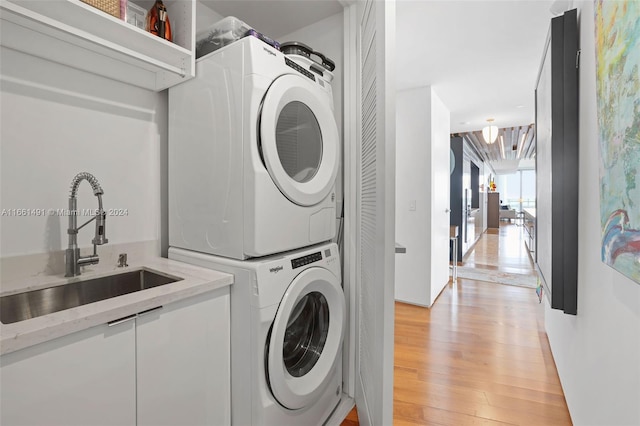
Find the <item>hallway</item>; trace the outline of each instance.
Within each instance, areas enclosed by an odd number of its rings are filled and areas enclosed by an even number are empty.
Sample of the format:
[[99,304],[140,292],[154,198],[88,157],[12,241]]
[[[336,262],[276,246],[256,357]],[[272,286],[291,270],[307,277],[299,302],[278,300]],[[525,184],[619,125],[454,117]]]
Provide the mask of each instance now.
[[514,223],[501,221],[499,229],[489,229],[484,233],[459,264],[458,273],[459,277],[535,288],[537,284],[537,278],[534,266],[525,243],[525,232],[523,227]]
[[[457,284],[449,282],[431,309],[396,302],[395,326],[394,425],[570,425],[571,421],[544,328],[543,310],[533,289],[519,286],[502,285],[459,277]],[[533,274],[533,268],[524,247],[520,250],[518,242],[519,227],[507,225],[500,228],[500,234],[484,234],[473,251],[464,261],[464,265],[507,274]],[[353,411],[342,425],[357,425],[357,415]]]
[[525,244],[524,243],[523,229],[522,225],[506,221],[501,221],[498,229],[489,228],[481,237],[471,251],[463,260],[463,265],[491,270],[494,269],[506,272],[525,274],[530,274],[534,269]]

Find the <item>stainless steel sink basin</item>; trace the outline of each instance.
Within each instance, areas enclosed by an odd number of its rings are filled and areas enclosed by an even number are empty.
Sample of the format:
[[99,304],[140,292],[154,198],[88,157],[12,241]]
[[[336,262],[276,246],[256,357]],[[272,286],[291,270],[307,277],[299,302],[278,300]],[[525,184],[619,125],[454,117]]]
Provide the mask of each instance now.
[[110,276],[80,281],[63,285],[6,296],[0,298],[0,321],[4,324],[9,324],[83,305],[167,284],[181,280],[181,279],[163,275],[146,270],[139,270]]

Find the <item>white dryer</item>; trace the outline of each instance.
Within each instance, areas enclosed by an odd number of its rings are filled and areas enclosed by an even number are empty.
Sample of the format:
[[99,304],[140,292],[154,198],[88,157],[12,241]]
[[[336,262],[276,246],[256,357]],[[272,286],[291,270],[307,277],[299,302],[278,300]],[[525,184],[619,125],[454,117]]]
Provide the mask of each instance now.
[[173,248],[169,248],[169,258],[234,274],[235,279],[231,289],[231,384],[232,424],[241,426],[258,425],[321,425],[327,420],[340,402],[342,391],[342,345],[345,327],[345,302],[341,284],[340,265],[337,246],[331,243],[277,255],[242,261]]
[[246,37],[197,60],[196,78],[169,89],[169,244],[173,246],[238,259],[263,256],[307,246],[333,239],[336,231],[335,182],[339,164],[339,136],[334,115],[331,85],[318,75],[302,68],[277,50],[253,37]]

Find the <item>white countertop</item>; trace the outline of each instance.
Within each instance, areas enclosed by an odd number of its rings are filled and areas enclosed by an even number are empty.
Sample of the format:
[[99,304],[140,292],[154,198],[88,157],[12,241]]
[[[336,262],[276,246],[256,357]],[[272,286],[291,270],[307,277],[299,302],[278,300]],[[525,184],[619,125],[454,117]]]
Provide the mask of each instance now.
[[32,277],[19,281],[2,283],[2,296],[45,288],[77,281],[144,269],[181,278],[182,280],[168,284],[49,314],[10,324],[0,324],[0,355],[11,352],[98,325],[102,324],[166,304],[231,285],[234,279],[233,275],[155,256],[136,263],[131,263],[128,267],[99,272],[90,272],[77,277],[65,278],[61,275]]

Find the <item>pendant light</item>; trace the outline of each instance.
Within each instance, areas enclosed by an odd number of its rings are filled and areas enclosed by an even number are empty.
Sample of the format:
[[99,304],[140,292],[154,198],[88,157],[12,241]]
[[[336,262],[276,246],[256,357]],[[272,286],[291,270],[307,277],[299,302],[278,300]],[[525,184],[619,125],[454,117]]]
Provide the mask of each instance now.
[[490,124],[495,120],[493,119],[486,119],[489,124],[489,125],[483,128],[482,131],[483,137],[486,143],[489,144],[493,144],[496,140],[498,136],[498,127]]

